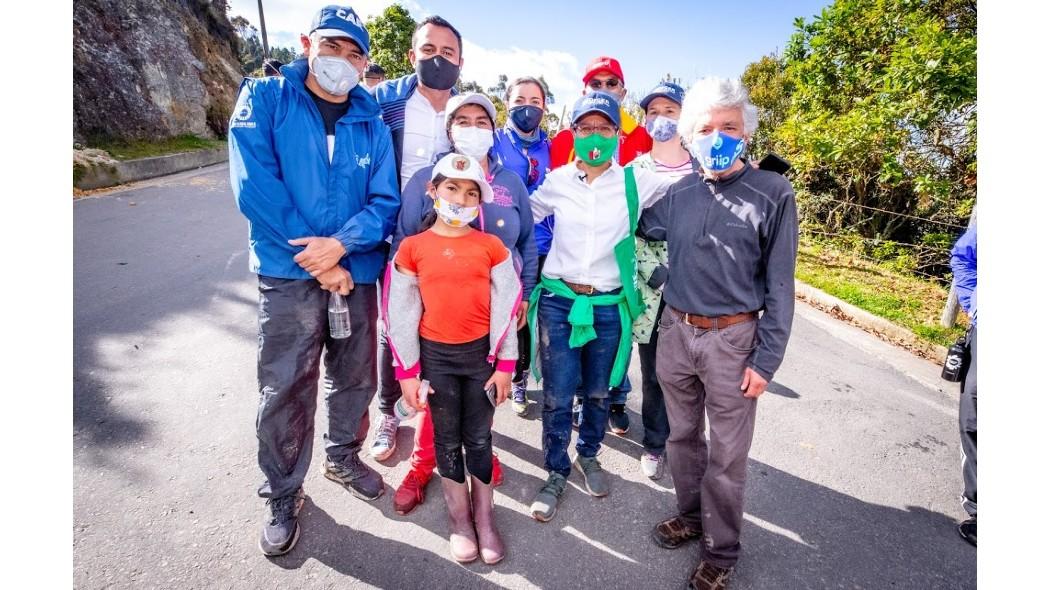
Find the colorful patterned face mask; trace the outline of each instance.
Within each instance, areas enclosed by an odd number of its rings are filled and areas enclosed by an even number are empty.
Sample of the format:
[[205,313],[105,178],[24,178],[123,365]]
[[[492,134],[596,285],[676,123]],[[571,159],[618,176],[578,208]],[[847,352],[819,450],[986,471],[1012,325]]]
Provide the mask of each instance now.
[[674,137],[677,132],[678,121],[661,115],[658,115],[651,120],[646,122],[645,128],[654,141],[662,143],[669,141]]
[[435,199],[434,208],[440,218],[448,225],[454,227],[462,227],[467,225],[473,221],[479,214],[479,206],[463,206],[452,203],[439,196]]

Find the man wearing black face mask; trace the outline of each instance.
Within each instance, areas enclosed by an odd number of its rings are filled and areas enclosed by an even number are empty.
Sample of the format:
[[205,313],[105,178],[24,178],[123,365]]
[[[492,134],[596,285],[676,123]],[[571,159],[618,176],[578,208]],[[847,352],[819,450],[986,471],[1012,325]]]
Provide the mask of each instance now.
[[434,163],[434,156],[450,151],[444,123],[445,104],[455,92],[454,88],[462,66],[462,36],[452,25],[439,16],[431,16],[421,21],[413,35],[413,46],[408,53],[409,61],[415,69],[415,73],[393,80],[388,80],[376,86],[375,97],[383,112],[383,119],[391,129],[402,187],[417,170]]
[[[451,151],[445,119],[446,103],[456,93],[454,86],[458,79],[462,62],[462,36],[451,24],[439,16],[431,16],[420,22],[413,35],[413,44],[407,55],[416,72],[397,79],[384,81],[374,88],[374,96],[380,107],[383,120],[391,130],[393,149],[401,187],[419,170],[435,163],[437,156]],[[400,387],[394,376],[393,359],[385,335],[381,333],[379,342],[382,352],[379,371],[380,420],[370,452],[373,457],[381,461],[391,456],[396,448],[396,431],[400,423],[393,410],[395,402],[401,397]]]

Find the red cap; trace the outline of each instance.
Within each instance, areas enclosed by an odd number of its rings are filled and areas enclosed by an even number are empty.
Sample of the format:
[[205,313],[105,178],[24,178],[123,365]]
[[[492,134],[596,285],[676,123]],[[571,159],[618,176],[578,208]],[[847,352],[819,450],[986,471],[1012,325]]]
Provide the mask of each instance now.
[[621,82],[625,82],[622,70],[620,64],[616,59],[605,56],[599,56],[590,62],[587,67],[583,79],[584,84],[588,84],[593,77],[602,72],[606,72],[615,75]]

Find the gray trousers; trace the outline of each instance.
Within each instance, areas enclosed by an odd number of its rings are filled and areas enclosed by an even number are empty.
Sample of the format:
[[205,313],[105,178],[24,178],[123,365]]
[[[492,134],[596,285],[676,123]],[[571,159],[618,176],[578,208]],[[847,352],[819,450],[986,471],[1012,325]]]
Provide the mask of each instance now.
[[964,379],[961,386],[959,413],[959,422],[963,461],[963,470],[964,492],[962,498],[963,507],[969,516],[973,517],[977,516],[977,350],[976,325],[970,331],[968,335],[970,362]]
[[256,427],[259,445],[258,462],[266,480],[258,490],[261,497],[281,497],[295,492],[302,484],[311,461],[318,382],[322,352],[325,366],[325,396],[328,418],[328,431],[324,436],[327,457],[337,461],[360,450],[368,431],[368,408],[376,389],[376,355],[377,289],[375,284],[356,285],[347,299],[350,311],[352,335],[345,339],[330,339],[327,311],[329,292],[322,290],[316,280],[293,280],[259,276],[259,323],[258,380],[260,396]]
[[[747,460],[754,430],[757,400],[743,397],[740,387],[749,356],[756,346],[757,321],[747,321],[721,329],[704,330],[685,323],[667,307],[659,320],[659,354],[657,360],[657,375],[663,391],[670,430],[666,445],[668,464],[673,478],[680,517],[691,527],[704,530],[704,543],[701,549],[701,558],[719,567],[732,567],[739,557]],[[705,416],[710,429],[709,440],[705,437]]]

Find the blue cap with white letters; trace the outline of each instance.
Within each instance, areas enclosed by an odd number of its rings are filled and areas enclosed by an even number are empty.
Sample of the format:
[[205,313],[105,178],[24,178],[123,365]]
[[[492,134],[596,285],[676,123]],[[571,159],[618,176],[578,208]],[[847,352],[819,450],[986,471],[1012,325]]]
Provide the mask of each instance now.
[[652,90],[639,103],[642,109],[646,110],[650,102],[656,98],[661,97],[666,98],[676,103],[681,106],[684,100],[685,91],[682,87],[674,83],[665,81],[661,83]]
[[602,91],[593,91],[579,98],[574,105],[572,113],[572,123],[575,124],[578,120],[587,115],[593,113],[598,113],[606,116],[618,129],[621,123],[620,116],[620,107],[618,101],[612,95]]
[[315,16],[312,22],[310,33],[317,33],[323,37],[348,38],[355,42],[367,57],[370,48],[369,41],[369,35],[359,17],[351,7],[343,7],[335,5],[329,5],[321,9]]

